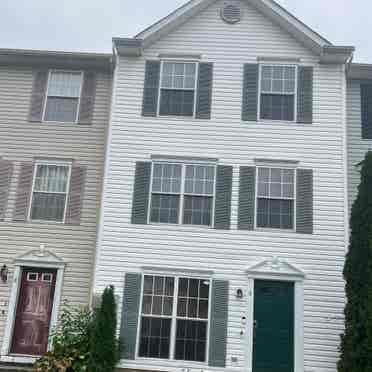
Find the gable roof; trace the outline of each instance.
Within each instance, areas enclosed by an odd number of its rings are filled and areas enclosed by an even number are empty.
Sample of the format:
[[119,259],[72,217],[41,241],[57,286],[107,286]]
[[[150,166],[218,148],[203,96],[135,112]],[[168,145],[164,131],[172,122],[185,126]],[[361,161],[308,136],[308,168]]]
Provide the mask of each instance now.
[[[344,62],[349,59],[354,49],[353,47],[336,47],[330,42],[306,25],[293,15],[273,0],[245,0],[258,11],[267,17],[273,22],[288,32],[303,45],[321,57],[327,57],[325,62]],[[132,39],[127,39],[113,38],[114,44],[117,48],[119,54],[126,54],[128,50],[125,50],[133,40],[140,41],[141,45],[137,45],[137,50],[133,53],[133,43],[130,47],[131,51],[131,55],[136,55],[141,54],[141,49],[147,47],[174,30],[218,0],[190,0],[185,4],[138,34]],[[329,55],[336,55],[336,58],[329,58]]]

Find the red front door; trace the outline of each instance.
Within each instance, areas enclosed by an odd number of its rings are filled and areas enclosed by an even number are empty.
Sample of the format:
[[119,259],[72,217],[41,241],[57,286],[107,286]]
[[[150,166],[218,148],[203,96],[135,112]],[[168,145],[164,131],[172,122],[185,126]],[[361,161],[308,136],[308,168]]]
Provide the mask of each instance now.
[[43,355],[47,350],[50,322],[55,288],[56,276],[56,270],[32,268],[23,269],[17,308],[12,342],[11,353],[15,354],[32,355]]

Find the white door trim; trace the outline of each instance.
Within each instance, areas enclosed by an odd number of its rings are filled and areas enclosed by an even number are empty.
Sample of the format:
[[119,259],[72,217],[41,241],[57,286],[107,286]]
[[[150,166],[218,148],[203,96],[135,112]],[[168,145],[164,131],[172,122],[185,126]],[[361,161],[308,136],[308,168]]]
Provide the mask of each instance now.
[[294,315],[294,372],[304,372],[304,366],[304,288],[303,284],[305,277],[304,271],[288,263],[277,258],[271,260],[265,260],[247,269],[246,271],[248,278],[247,290],[248,296],[248,310],[246,328],[246,364],[248,372],[252,372],[253,366],[253,333],[254,311],[254,280],[262,280],[285,281],[294,283],[294,300],[295,304]]
[[[31,251],[15,259],[14,264],[14,270],[9,301],[7,320],[6,322],[0,361],[6,362],[29,363],[33,363],[36,358],[29,356],[15,356],[9,355],[10,351],[14,327],[20,287],[22,276],[22,271],[24,267],[47,268],[56,269],[57,273],[50,325],[50,330],[52,330],[57,324],[62,288],[65,265],[64,261],[49,251],[45,251],[42,246],[39,251]],[[50,346],[50,339],[49,341],[49,348]]]

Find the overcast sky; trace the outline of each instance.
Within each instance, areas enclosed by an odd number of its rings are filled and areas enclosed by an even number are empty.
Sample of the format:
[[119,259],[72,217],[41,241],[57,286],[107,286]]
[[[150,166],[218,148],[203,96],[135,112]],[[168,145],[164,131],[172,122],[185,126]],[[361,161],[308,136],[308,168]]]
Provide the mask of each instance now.
[[[31,0],[0,0],[0,48],[24,48],[81,51],[110,52],[112,36],[125,37],[130,37],[184,3],[187,0]],[[370,40],[372,31],[372,0],[277,0],[281,4],[302,20],[332,42],[339,45],[354,45],[357,49],[354,61],[372,63],[372,44]]]

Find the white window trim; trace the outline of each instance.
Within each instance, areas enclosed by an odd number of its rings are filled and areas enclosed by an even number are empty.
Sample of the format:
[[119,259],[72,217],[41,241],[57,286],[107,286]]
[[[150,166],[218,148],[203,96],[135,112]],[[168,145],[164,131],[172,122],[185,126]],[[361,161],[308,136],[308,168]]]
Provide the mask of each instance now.
[[[281,165],[271,164],[273,165],[256,165],[255,170],[255,186],[254,219],[254,229],[259,231],[262,230],[266,231],[285,232],[296,232],[296,224],[297,212],[296,208],[297,200],[297,167]],[[293,228],[289,229],[268,227],[257,227],[257,215],[258,205],[257,201],[258,197],[258,172],[259,168],[267,168],[284,169],[293,170],[294,174],[294,198],[278,198],[284,200],[293,200]],[[266,199],[271,199],[270,197]]]
[[281,268],[277,269],[265,270],[264,263],[258,265],[254,265],[254,270],[247,269],[248,284],[247,285],[248,300],[247,319],[245,330],[245,346],[246,366],[248,372],[252,372],[253,362],[253,342],[254,312],[254,284],[255,280],[268,280],[290,282],[294,282],[294,368],[294,372],[304,372],[304,333],[303,329],[304,325],[304,289],[305,273],[300,270],[296,267],[292,265],[288,266],[279,261]]
[[[209,351],[211,316],[211,301],[213,280],[210,275],[199,274],[194,272],[189,274],[185,273],[181,274],[176,272],[162,271],[154,271],[150,270],[149,272],[143,272],[142,275],[141,291],[139,309],[137,328],[136,346],[135,350],[136,360],[148,361],[156,363],[160,361],[182,363],[186,363],[190,366],[203,367],[209,363]],[[205,351],[206,355],[205,362],[179,360],[174,358],[176,342],[176,332],[177,328],[176,325],[178,317],[177,315],[178,293],[179,278],[194,279],[204,279],[209,281],[208,315],[208,319],[191,318],[181,317],[182,319],[200,321],[207,321],[206,347]],[[142,316],[148,316],[142,314],[143,293],[144,287],[144,278],[146,275],[151,276],[155,276],[174,277],[174,290],[172,314],[171,316],[157,316],[149,315],[152,317],[172,319],[171,326],[170,343],[169,354],[169,358],[162,358],[140,357],[139,352],[141,329],[141,320]]]
[[[54,69],[50,69],[48,72],[48,76],[47,83],[43,108],[42,122],[49,123],[71,123],[76,124],[78,121],[80,109],[82,90],[84,82],[84,75],[85,75],[84,71],[80,70],[66,70]],[[73,122],[53,121],[49,121],[45,120],[45,116],[48,97],[49,91],[49,85],[52,73],[56,73],[54,72],[65,73],[80,73],[81,77],[80,89],[79,93],[77,109],[76,116],[75,120]],[[74,97],[67,97],[66,95],[66,98],[76,98]]]
[[[68,203],[70,192],[71,175],[72,169],[72,162],[60,161],[55,161],[39,160],[34,163],[33,173],[33,177],[31,193],[28,208],[28,215],[27,220],[30,222],[47,223],[64,224],[65,222]],[[58,166],[64,166],[69,168],[68,171],[66,191],[66,197],[64,209],[64,215],[62,221],[57,221],[38,219],[32,219],[31,217],[33,198],[34,191],[36,180],[37,168],[39,165]],[[61,193],[55,193],[58,194],[63,194]]]
[[[27,363],[33,363],[38,359],[37,356],[30,356],[12,355],[10,352],[13,334],[20,289],[22,278],[23,268],[48,269],[56,269],[57,273],[56,276],[54,297],[49,329],[49,336],[57,324],[61,299],[63,279],[65,264],[60,258],[48,251],[31,251],[15,259],[14,264],[14,270],[11,286],[8,309],[8,313],[5,325],[0,361],[4,362]],[[48,346],[49,351],[51,347],[51,339],[49,339]]]
[[[169,161],[153,160],[151,166],[150,187],[148,200],[147,219],[147,224],[154,225],[164,225],[189,227],[193,227],[208,228],[213,229],[215,224],[215,217],[214,219],[215,212],[216,192],[217,168],[217,164],[208,162],[196,162],[174,161]],[[180,193],[168,192],[160,193],[162,192],[154,193],[157,194],[172,195],[176,195],[180,197],[178,223],[171,223],[151,222],[151,211],[152,193],[154,165],[157,164],[174,165],[176,164],[182,166],[181,181],[181,188]],[[203,166],[214,167],[214,180],[213,195],[197,194],[192,194],[184,193],[184,188],[186,176],[186,165],[197,166]],[[184,196],[191,196],[212,197],[211,221],[211,225],[207,226],[208,225],[183,224],[184,201]]]
[[[196,115],[197,93],[198,82],[199,74],[199,65],[200,61],[193,59],[188,60],[186,59],[168,58],[166,59],[162,59],[161,61],[159,81],[158,97],[157,108],[157,117],[170,118],[183,118],[194,119]],[[190,88],[186,89],[172,88],[172,90],[187,90],[194,91],[194,101],[193,114],[192,116],[174,115],[160,115],[160,111],[161,95],[162,85],[163,69],[164,63],[168,62],[173,63],[191,63],[195,64],[195,82],[194,89]]]
[[[281,62],[273,62],[269,63],[259,63],[258,91],[258,96],[257,103],[258,101],[257,114],[257,122],[278,123],[297,123],[298,91],[298,64],[293,64]],[[284,67],[295,67],[295,76],[294,109],[294,120],[290,121],[291,120],[284,120],[262,119],[261,116],[261,86],[262,68],[263,66],[273,67],[277,66]],[[280,94],[277,95],[293,95],[288,93],[284,93]],[[274,94],[276,93],[271,93]]]

